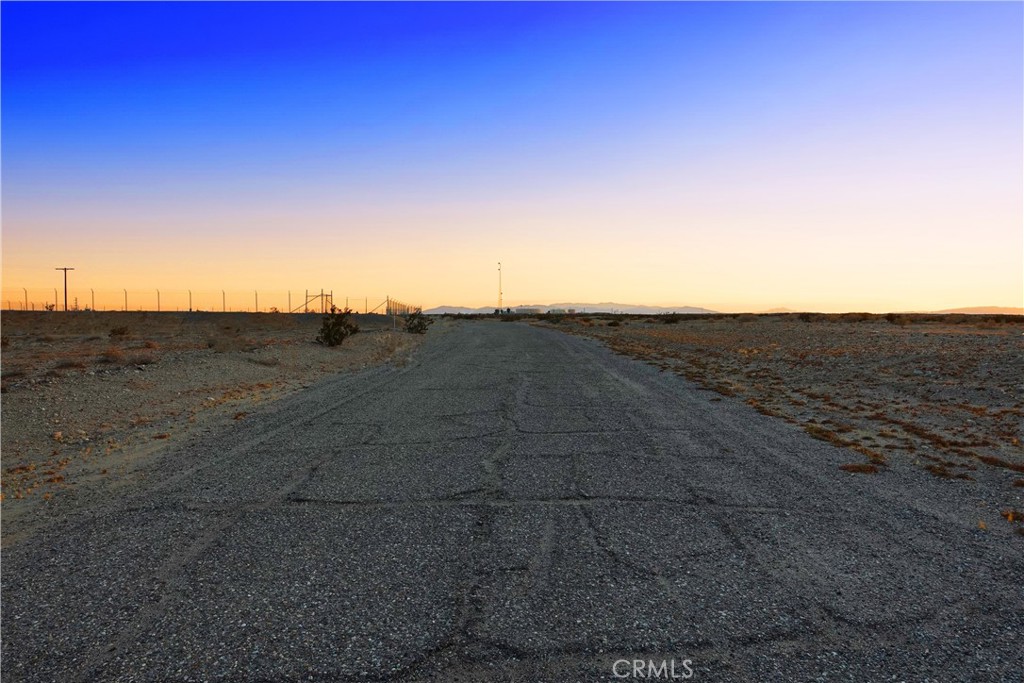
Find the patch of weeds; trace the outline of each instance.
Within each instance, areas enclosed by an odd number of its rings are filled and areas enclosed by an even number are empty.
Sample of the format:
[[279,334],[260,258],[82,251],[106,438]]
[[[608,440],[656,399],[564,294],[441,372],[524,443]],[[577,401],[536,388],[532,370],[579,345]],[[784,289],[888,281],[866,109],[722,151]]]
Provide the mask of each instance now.
[[126,337],[129,333],[129,328],[126,326],[119,326],[111,329],[109,333],[109,338],[121,338]]
[[804,429],[809,435],[816,439],[841,447],[846,445],[846,441],[842,439],[836,434],[830,430],[815,424],[805,424]]
[[57,363],[56,368],[61,369],[83,369],[87,366],[81,361],[76,359],[67,359]]

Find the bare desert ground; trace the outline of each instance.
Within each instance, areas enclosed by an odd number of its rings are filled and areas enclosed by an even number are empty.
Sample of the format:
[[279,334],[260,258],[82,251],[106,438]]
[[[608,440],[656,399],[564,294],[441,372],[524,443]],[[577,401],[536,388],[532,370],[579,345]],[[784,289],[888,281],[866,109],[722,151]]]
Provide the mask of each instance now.
[[2,318],[2,470],[3,538],[5,544],[39,527],[46,519],[145,478],[147,464],[190,435],[228,421],[245,420],[253,407],[307,386],[323,375],[385,362],[402,362],[423,337],[392,329],[394,321],[381,315],[355,317],[362,330],[339,347],[329,348],[315,343],[321,315],[225,313],[60,313],[4,312]]
[[[598,338],[615,350],[684,376],[725,397],[711,400],[743,400],[761,412],[799,425],[814,437],[850,449],[850,462],[842,467],[853,474],[883,474],[895,459],[917,465],[937,477],[958,481],[967,487],[981,479],[1006,491],[1009,500],[1018,499],[1024,487],[1024,318],[1018,316],[989,317],[904,315],[896,316],[798,314],[794,315],[683,316],[652,318],[618,316],[549,318],[546,323],[563,331]],[[1006,515],[1020,519],[1012,508]]]

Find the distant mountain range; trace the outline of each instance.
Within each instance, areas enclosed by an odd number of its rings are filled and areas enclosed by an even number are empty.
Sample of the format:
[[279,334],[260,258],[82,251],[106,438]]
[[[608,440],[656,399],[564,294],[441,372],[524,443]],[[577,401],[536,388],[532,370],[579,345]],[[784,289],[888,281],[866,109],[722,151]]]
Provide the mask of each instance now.
[[[581,313],[613,312],[618,313],[653,315],[669,313],[704,314],[714,314],[718,311],[698,307],[684,306],[650,306],[605,302],[601,303],[557,303],[545,305],[513,306],[511,310],[524,309],[536,309],[542,312],[554,310],[566,311],[571,309]],[[980,306],[949,309],[934,311],[913,311],[917,313],[947,314],[1004,315],[1024,315],[1024,307]],[[445,305],[425,310],[425,314],[489,314],[494,312],[494,307],[471,308]],[[767,313],[796,313],[793,309],[778,307],[763,312]]]
[[986,306],[980,307],[971,307],[941,310],[933,313],[944,314],[974,314],[991,315],[995,314],[1004,315],[1024,315],[1024,307],[1008,307]]
[[[526,305],[509,307],[514,311],[521,309],[536,309],[542,312],[557,310],[563,311],[574,310],[579,313],[590,313],[607,312],[637,314],[655,314],[674,313],[707,314],[716,313],[716,311],[699,307],[681,306],[670,307],[623,304],[611,302],[601,303],[558,303],[543,305]],[[495,312],[493,307],[470,308],[446,305],[424,310],[426,314],[487,314]]]

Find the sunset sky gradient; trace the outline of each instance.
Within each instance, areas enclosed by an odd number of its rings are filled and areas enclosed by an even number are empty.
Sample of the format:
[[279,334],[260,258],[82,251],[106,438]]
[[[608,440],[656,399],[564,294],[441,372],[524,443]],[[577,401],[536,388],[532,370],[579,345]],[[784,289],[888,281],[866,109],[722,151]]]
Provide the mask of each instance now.
[[2,10],[2,217],[4,292],[59,287],[58,266],[75,266],[71,281],[80,289],[248,290],[329,289],[354,296],[389,294],[414,304],[489,306],[497,299],[497,261],[502,261],[506,304],[590,301],[702,306],[722,310],[933,310],[963,306],[1024,306],[1024,6],[1020,3],[480,3],[4,3]]

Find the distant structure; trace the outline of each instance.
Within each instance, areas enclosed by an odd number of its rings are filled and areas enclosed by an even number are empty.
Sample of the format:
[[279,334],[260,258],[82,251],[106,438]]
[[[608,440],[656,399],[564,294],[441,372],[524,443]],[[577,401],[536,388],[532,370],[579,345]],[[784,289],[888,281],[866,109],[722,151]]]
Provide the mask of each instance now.
[[541,313],[541,309],[534,307],[519,307],[514,311],[518,314],[534,315]]

